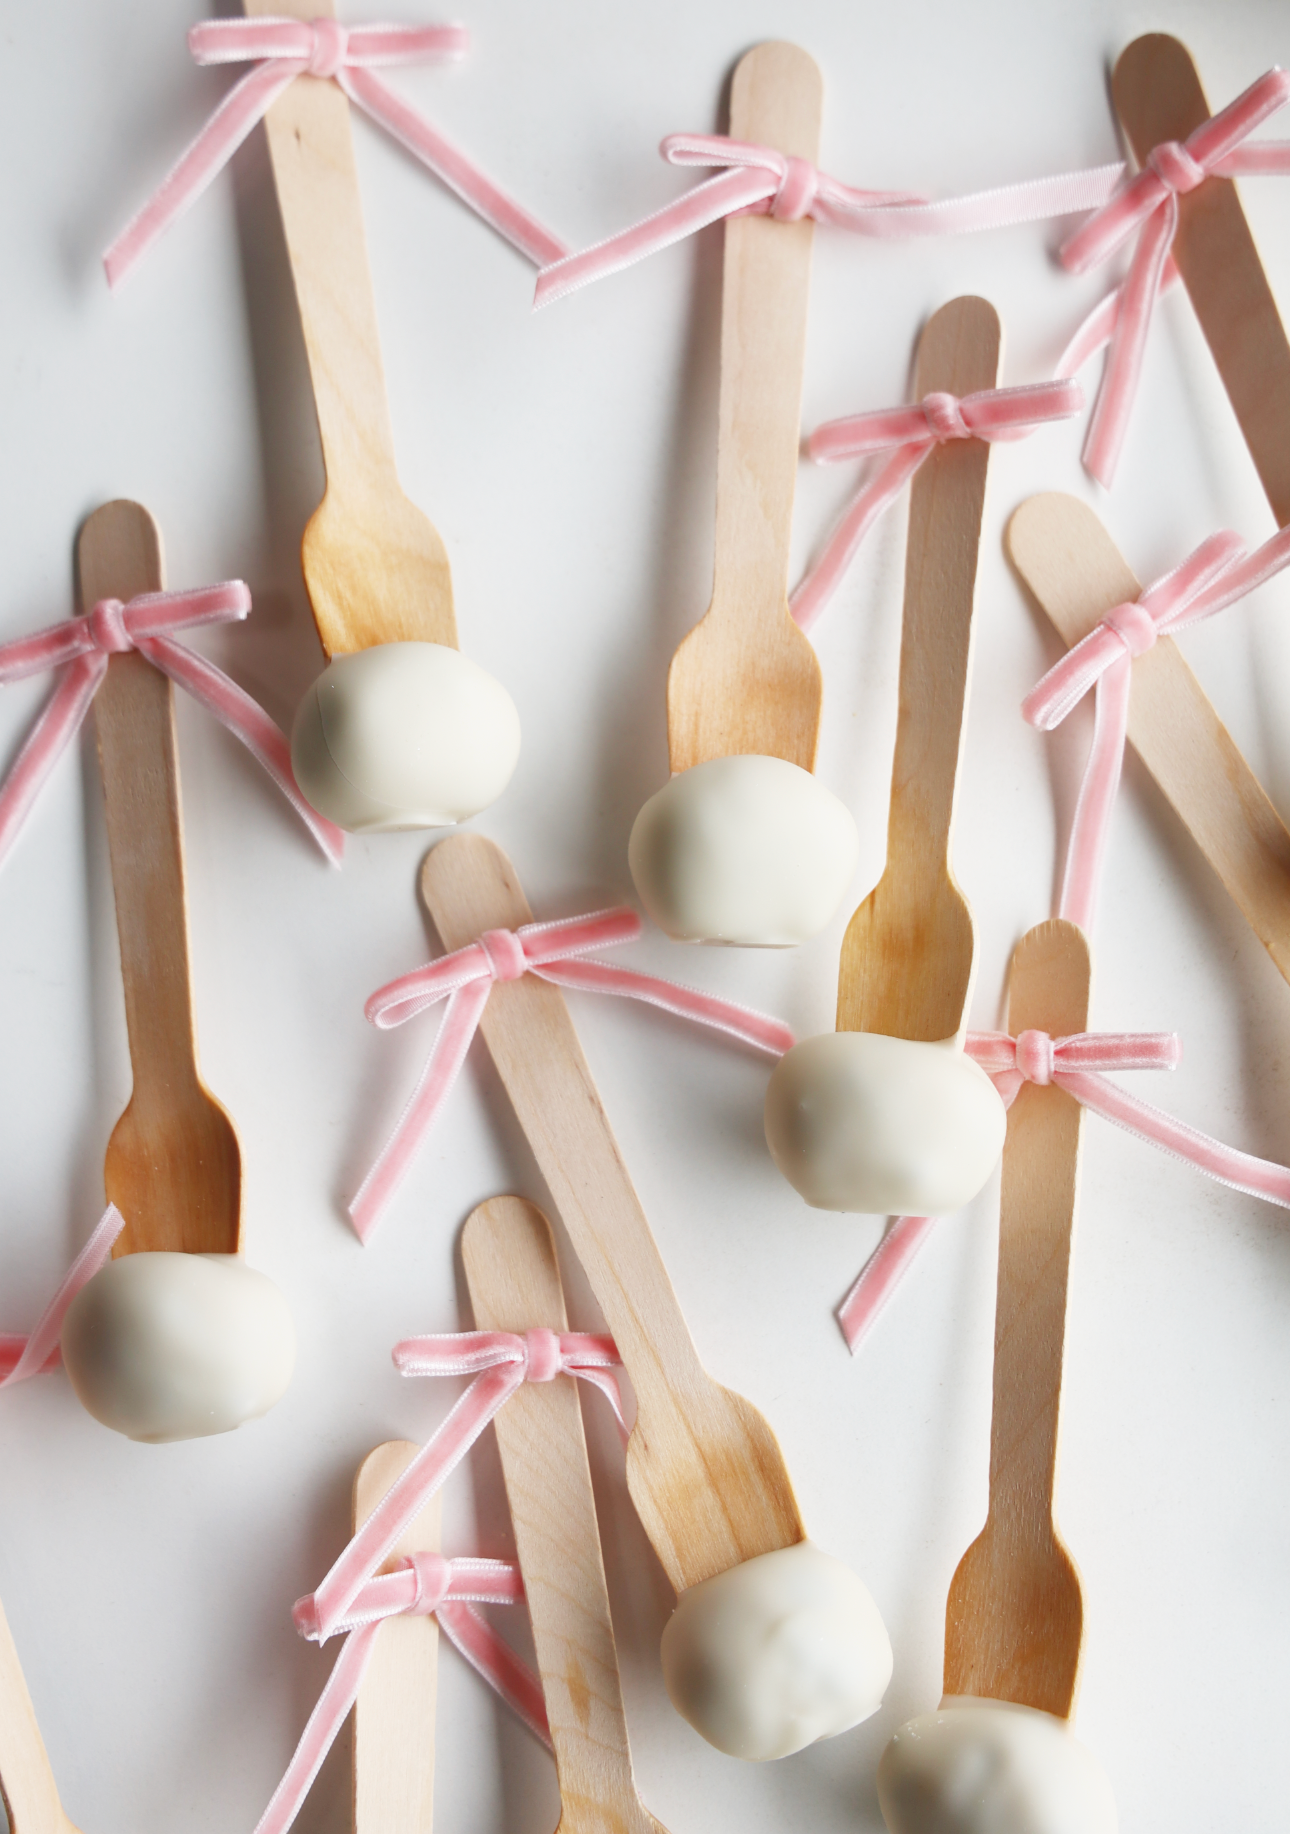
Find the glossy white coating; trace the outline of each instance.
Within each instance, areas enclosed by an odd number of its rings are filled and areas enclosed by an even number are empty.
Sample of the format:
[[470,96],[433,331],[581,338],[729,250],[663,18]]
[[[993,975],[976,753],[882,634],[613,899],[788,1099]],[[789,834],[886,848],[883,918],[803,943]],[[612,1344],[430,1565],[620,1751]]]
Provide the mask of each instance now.
[[1094,1754],[1074,1737],[1065,1721],[1034,1709],[1000,1701],[960,1698],[944,1702],[939,1710],[921,1715],[901,1726],[886,1746],[877,1773],[879,1799],[890,1834],[1117,1834],[1118,1818],[1109,1780]]
[[133,1439],[158,1444],[226,1432],[267,1412],[288,1387],[297,1349],[294,1325],[283,1294],[267,1276],[247,1266],[241,1256],[142,1251],[112,1260],[78,1293],[65,1318],[61,1337],[62,1359],[79,1400],[98,1421]]
[[812,1207],[849,1212],[941,1215],[957,1211],[980,1191],[1000,1158],[1006,1129],[1006,1111],[988,1075],[953,1042],[923,1043],[863,1032],[834,1032],[803,1040],[774,1067],[765,1098],[765,1133],[770,1152],[779,1170]]
[[708,1742],[729,1755],[756,1762],[779,1758],[849,1729],[878,1710],[893,1669],[892,1648],[881,1617],[868,1590],[850,1568],[806,1541],[752,1559],[683,1592],[663,1633],[661,1651],[664,1680],[673,1705]]
[[764,946],[792,946],[818,934],[834,915],[850,883],[859,855],[859,836],[850,812],[813,774],[777,757],[745,755],[708,760],[676,775],[642,807],[629,841],[629,866],[648,915],[676,940]]
[[510,780],[520,752],[520,721],[512,699],[500,683],[456,649],[429,643],[400,641],[334,657],[300,702],[292,732],[292,764],[300,790],[317,810],[350,832],[374,832],[451,825],[464,821],[495,801]]

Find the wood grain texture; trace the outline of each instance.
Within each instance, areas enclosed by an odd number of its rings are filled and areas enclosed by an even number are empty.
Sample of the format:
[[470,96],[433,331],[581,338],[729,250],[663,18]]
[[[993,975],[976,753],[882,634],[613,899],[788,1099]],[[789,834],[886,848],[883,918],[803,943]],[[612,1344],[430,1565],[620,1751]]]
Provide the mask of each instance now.
[[[1175,643],[1165,636],[1134,662],[1127,737],[1283,975],[1290,982],[1290,834],[1233,741]],[[1068,646],[1082,639],[1114,605],[1137,599],[1141,587],[1093,510],[1078,500],[1057,492],[1030,498],[1013,514],[1005,543],[1015,567]]]
[[[305,530],[302,553],[304,575],[320,637],[328,656],[403,639],[457,646],[449,562],[443,542],[428,518],[405,497],[398,480],[346,96],[333,81],[303,76],[296,79],[267,113],[266,132],[311,375],[327,480],[326,495]],[[244,0],[246,14],[310,19],[335,16],[335,0]]]
[[[1179,225],[1173,253],[1279,527],[1290,521],[1290,346],[1233,181],[1211,176],[1193,191],[1179,197]],[[1183,140],[1209,117],[1210,110],[1189,51],[1176,38],[1153,33],[1130,43],[1117,62],[1112,83],[1114,105],[1140,165],[1162,141]]]
[[[139,653],[112,656],[93,706],[102,775],[133,1077],[131,1100],[110,1136],[105,1159],[105,1192],[127,1221],[112,1254],[151,1250],[234,1254],[241,1241],[241,1166],[238,1142],[229,1117],[205,1087],[198,1071],[192,1003],[179,784],[171,683]],[[144,507],[124,500],[103,505],[83,524],[77,547],[80,606],[84,613],[105,597],[123,599],[164,586],[160,535]]]
[[[356,1834],[432,1834],[439,1630],[434,1616],[406,1616],[385,1620],[378,1632],[356,1702],[353,1724],[354,1778],[353,1826]],[[353,1522],[359,1528],[420,1449],[413,1442],[391,1441],[376,1448],[361,1464],[355,1482]],[[380,1571],[387,1571],[399,1557],[415,1552],[439,1551],[442,1496],[437,1493],[407,1528]]]
[[[641,1802],[634,1777],[577,1384],[566,1376],[541,1385],[525,1384],[494,1420],[553,1742],[562,1802],[560,1834],[667,1834]],[[519,1197],[498,1197],[479,1206],[464,1225],[463,1258],[477,1329],[522,1333],[536,1326],[559,1332],[569,1329],[550,1226],[539,1209]]]
[[[1083,1607],[1078,1573],[1057,1531],[1053,1514],[1071,1242],[1076,1211],[1082,1108],[1059,1087],[1026,1084],[1010,1110],[1003,1158],[989,1503],[986,1527],[961,1560],[950,1587],[946,1617],[945,1694],[1000,1698],[1068,1718],[1075,1708],[1083,1637]],[[1091,968],[1087,941],[1075,925],[1056,919],[1028,931],[1013,956],[1008,1027],[1014,1036],[1031,1027],[1057,1037],[1087,1030]]]
[[[637,1397],[639,1414],[626,1456],[629,1488],[650,1540],[678,1592],[753,1556],[805,1538],[781,1450],[767,1422],[746,1399],[718,1385],[703,1368],[581,1049],[561,990],[530,975],[493,987],[480,1028],[624,1361]],[[491,928],[514,928],[533,919],[513,868],[499,848],[482,836],[462,833],[433,848],[422,870],[422,895],[447,951],[464,946]]]
[[63,1810],[17,1654],[3,1611],[0,1607],[0,1796],[8,1815],[11,1834],[79,1834]]
[[[952,827],[969,680],[975,585],[990,447],[984,440],[953,440],[937,446],[912,480],[901,647],[899,700],[885,868],[881,880],[851,918],[841,949],[836,1027],[931,1042],[956,1036],[964,1025],[975,959],[972,914],[949,869]],[[915,391],[919,399],[936,390],[961,395],[998,385],[1003,333],[989,302],[969,296],[951,301],[930,318],[920,340]]]
[[[823,681],[816,653],[788,610],[789,543],[799,450],[801,398],[813,225],[748,216],[725,224],[714,578],[712,606],[675,652],[667,682],[670,765],[674,773],[711,758],[753,752],[781,757],[810,771],[815,766]],[[822,80],[809,55],[790,44],[766,43],[745,54],[733,75],[730,136],[816,162],[822,112]]]

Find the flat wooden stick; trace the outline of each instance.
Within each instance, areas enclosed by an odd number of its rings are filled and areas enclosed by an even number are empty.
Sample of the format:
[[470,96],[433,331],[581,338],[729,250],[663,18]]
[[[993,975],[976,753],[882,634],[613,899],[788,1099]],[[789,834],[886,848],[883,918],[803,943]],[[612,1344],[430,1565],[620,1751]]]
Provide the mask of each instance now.
[[[1127,737],[1283,975],[1290,982],[1290,835],[1173,640],[1164,636],[1134,662]],[[1007,529],[1006,546],[1016,568],[1069,647],[1079,641],[1116,605],[1136,599],[1142,589],[1094,512],[1080,501],[1056,492],[1033,497],[1016,511]]]
[[[678,1592],[751,1557],[802,1540],[804,1533],[783,1456],[768,1423],[747,1400],[715,1383],[702,1366],[580,1047],[561,991],[529,975],[519,981],[493,986],[480,1028],[623,1358],[639,1403],[627,1457],[629,1489],[650,1539]],[[515,928],[533,919],[513,868],[497,846],[482,836],[462,833],[443,841],[430,852],[421,875],[422,895],[447,950],[463,947],[491,928]]]
[[0,1797],[8,1814],[11,1834],[79,1834],[77,1829],[63,1811],[33,1707],[8,1626],[0,1608]]
[[[579,1398],[573,1379],[522,1387],[494,1420],[555,1753],[562,1801],[560,1834],[667,1834],[641,1802],[634,1777]],[[551,1227],[539,1209],[519,1197],[498,1197],[476,1208],[463,1233],[463,1259],[478,1329],[521,1333],[535,1326],[561,1332],[569,1329]]]
[[[961,1560],[951,1585],[946,1612],[945,1694],[999,1698],[1068,1718],[1075,1709],[1083,1636],[1083,1611],[1079,1575],[1058,1533],[1053,1514],[1071,1241],[1076,1209],[1082,1108],[1058,1086],[1026,1084],[1011,1108],[1003,1160],[989,1508],[986,1527]],[[1058,1037],[1087,1030],[1090,975],[1088,944],[1075,925],[1056,919],[1028,931],[1013,956],[1008,1030],[1038,1029]]]

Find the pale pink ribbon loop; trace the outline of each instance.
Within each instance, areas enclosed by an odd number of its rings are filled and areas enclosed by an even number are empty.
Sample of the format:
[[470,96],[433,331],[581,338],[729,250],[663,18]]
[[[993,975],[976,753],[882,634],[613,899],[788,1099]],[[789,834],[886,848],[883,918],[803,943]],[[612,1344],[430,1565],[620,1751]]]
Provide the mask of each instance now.
[[374,68],[458,59],[470,48],[467,28],[456,24],[419,27],[376,25],[348,28],[332,19],[265,18],[208,20],[190,29],[188,43],[198,65],[256,61],[256,66],[229,93],[153,195],[104,254],[108,284],[115,287],[168,228],[198,198],[290,83],[302,75],[334,80],[352,102],[364,110],[499,233],[537,265],[557,260],[566,252],[563,243],[485,175],[474,162],[375,75]]
[[895,448],[892,457],[852,500],[819,558],[789,599],[792,615],[802,629],[809,629],[833,597],[870,528],[940,443],[958,439],[1007,440],[1021,439],[1039,426],[1078,414],[1083,404],[1083,393],[1077,381],[1063,379],[1028,385],[982,390],[961,398],[935,391],[913,406],[874,411],[827,422],[811,435],[807,450],[816,463],[829,464]]
[[1152,646],[1158,637],[1216,614],[1290,565],[1290,530],[1283,530],[1251,555],[1237,534],[1225,530],[1207,539],[1179,567],[1147,588],[1136,601],[1117,606],[1043,677],[1021,705],[1027,721],[1046,732],[1060,724],[1090,690],[1096,690],[1094,733],[1070,833],[1058,912],[1091,933],[1113,806],[1120,779],[1127,728],[1133,660]]
[[317,1636],[322,1640],[338,1632],[363,1589],[413,1519],[441,1486],[502,1407],[526,1381],[545,1382],[564,1374],[592,1382],[607,1398],[623,1433],[626,1429],[620,1392],[613,1369],[622,1365],[611,1337],[535,1329],[522,1335],[506,1332],[469,1332],[408,1339],[396,1345],[392,1357],[401,1374],[412,1376],[472,1375],[476,1378],[360,1528],[313,1595]]
[[0,786],[0,862],[5,857],[54,764],[76,734],[105,675],[112,655],[135,650],[203,705],[242,742],[274,780],[332,863],[339,863],[345,843],[342,831],[311,808],[295,784],[287,738],[258,704],[218,668],[175,640],[175,633],[205,625],[244,620],[251,608],[250,592],[242,581],[225,581],[217,585],[176,592],[149,592],[123,602],[112,598],[97,603],[87,615],[66,620],[33,635],[0,646],[0,685],[51,669],[63,670],[59,683]]
[[[347,1637],[287,1769],[254,1833],[285,1834],[294,1822],[323,1761],[356,1701],[381,1622],[396,1616],[435,1616],[443,1633],[538,1738],[551,1745],[541,1682],[474,1608],[475,1603],[516,1604],[525,1601],[520,1571],[510,1562],[474,1557],[447,1558],[436,1552],[418,1552],[401,1558],[391,1570],[370,1580],[360,1589],[347,1616],[335,1628]],[[301,1635],[321,1642],[315,1599],[312,1595],[297,1601],[292,1614]]]
[[1253,129],[1290,98],[1290,73],[1274,68],[1258,79],[1237,100],[1199,126],[1183,143],[1164,142],[1153,149],[1142,169],[1067,240],[1059,253],[1064,267],[1078,274],[1102,263],[1136,231],[1137,240],[1119,302],[1104,375],[1085,443],[1083,463],[1092,476],[1109,488],[1114,477],[1135,396],[1152,315],[1179,222],[1178,199],[1212,176],[1233,177],[1243,174],[1290,175],[1290,143],[1242,144]]
[[125,1225],[125,1219],[115,1205],[109,1203],[105,1213],[63,1279],[29,1336],[0,1334],[0,1389],[17,1384],[35,1375],[53,1370],[60,1362],[59,1338],[66,1313],[76,1295],[107,1262],[112,1248]]
[[348,1209],[360,1239],[367,1242],[415,1157],[433,1121],[456,1082],[493,985],[530,974],[563,987],[630,997],[720,1030],[772,1055],[781,1055],[794,1043],[790,1029],[771,1017],[690,988],[632,971],[573,958],[640,938],[643,926],[635,911],[622,907],[574,918],[522,925],[517,931],[493,930],[473,943],[382,987],[366,1002],[366,1018],[383,1030],[404,1023],[438,1001],[449,1001],[443,1022],[419,1081],[392,1134]]

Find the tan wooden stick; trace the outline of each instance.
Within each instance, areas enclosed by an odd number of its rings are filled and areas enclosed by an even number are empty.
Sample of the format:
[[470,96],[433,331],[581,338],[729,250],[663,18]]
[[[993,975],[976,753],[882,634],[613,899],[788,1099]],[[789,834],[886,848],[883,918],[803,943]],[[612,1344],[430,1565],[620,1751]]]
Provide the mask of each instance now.
[[[1083,1637],[1083,1607],[1078,1573],[1058,1533],[1053,1514],[1071,1241],[1076,1208],[1082,1108],[1060,1088],[1026,1084],[1011,1108],[1003,1160],[989,1511],[986,1527],[961,1560],[951,1585],[946,1612],[945,1693],[1005,1699],[1067,1718],[1075,1711]],[[1090,974],[1088,944],[1075,925],[1056,919],[1028,931],[1013,956],[1008,1027],[1014,1036],[1032,1027],[1058,1037],[1087,1029]]]
[[[106,1192],[127,1221],[113,1254],[148,1250],[237,1253],[241,1234],[241,1173],[238,1143],[229,1118],[201,1081],[197,1063],[192,1002],[179,783],[171,682],[139,653],[112,656],[94,704],[113,880],[134,1085],[131,1100],[109,1139],[105,1163]],[[160,532],[143,506],[120,500],[103,506],[86,519],[77,546],[81,610],[88,612],[99,600],[163,588]]]
[[[1128,721],[1129,740],[1283,975],[1290,981],[1290,835],[1173,640],[1164,636],[1134,662]],[[1052,492],[1031,498],[1014,513],[1005,540],[1014,565],[1069,647],[1081,639],[1116,605],[1138,598],[1141,587],[1093,510],[1072,497]]]
[[[654,1547],[677,1591],[752,1557],[805,1538],[782,1453],[767,1422],[746,1399],[718,1385],[703,1368],[599,1097],[559,988],[529,977],[493,987],[480,1028],[615,1339],[637,1396],[638,1418],[626,1459],[631,1495]],[[422,869],[422,895],[447,950],[463,947],[491,928],[514,928],[533,919],[513,868],[498,848],[482,836],[462,833],[434,847]]]
[[0,1608],[0,1797],[8,1814],[11,1834],[79,1834],[63,1810],[18,1657],[3,1612]]
[[[1174,256],[1279,527],[1290,521],[1290,346],[1233,181],[1211,176],[1195,190],[1179,197],[1179,227],[1173,250]],[[1179,41],[1162,33],[1136,39],[1121,55],[1113,75],[1113,101],[1140,165],[1161,141],[1184,140],[1211,115],[1191,54]]]
[[[519,1389],[494,1421],[554,1748],[562,1801],[560,1834],[667,1834],[640,1801],[633,1770],[580,1405],[575,1382],[569,1378]],[[569,1327],[550,1226],[539,1209],[519,1197],[498,1197],[480,1205],[466,1222],[462,1255],[478,1329],[521,1333],[538,1325],[560,1333]]]

